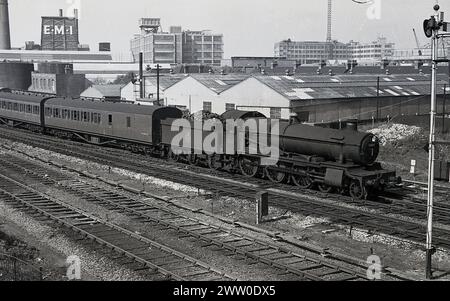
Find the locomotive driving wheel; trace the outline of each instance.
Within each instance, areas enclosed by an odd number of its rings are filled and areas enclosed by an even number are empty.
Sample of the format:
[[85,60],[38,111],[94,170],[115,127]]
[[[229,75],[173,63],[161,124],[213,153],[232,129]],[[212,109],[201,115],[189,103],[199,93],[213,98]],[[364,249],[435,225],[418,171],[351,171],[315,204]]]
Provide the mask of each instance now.
[[367,196],[367,192],[366,190],[359,181],[352,181],[351,185],[350,183],[349,192],[350,196],[355,199],[365,199]]
[[[305,175],[301,175],[295,174],[292,175],[291,178],[294,184],[299,187],[304,189],[308,189],[312,187],[313,183],[312,179],[305,173]],[[296,172],[301,172],[301,170],[297,169],[293,170]]]
[[254,177],[258,173],[259,167],[259,161],[260,160],[247,157],[241,157],[239,160],[239,167],[243,175],[249,177]]
[[286,178],[286,173],[275,169],[280,168],[282,169],[286,167],[283,165],[279,165],[281,166],[267,166],[265,169],[268,179],[275,183],[279,183],[283,182]]

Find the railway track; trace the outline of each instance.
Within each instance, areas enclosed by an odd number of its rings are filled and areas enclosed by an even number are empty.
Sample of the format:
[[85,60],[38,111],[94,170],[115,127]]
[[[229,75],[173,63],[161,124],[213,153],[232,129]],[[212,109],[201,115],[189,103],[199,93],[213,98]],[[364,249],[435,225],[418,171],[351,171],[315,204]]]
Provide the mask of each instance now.
[[[404,183],[409,184],[411,188],[410,188],[413,192],[417,192],[417,190],[425,192],[429,191],[428,190],[428,183],[415,181],[407,180],[403,180]],[[434,185],[435,189],[435,193],[443,196],[448,197],[450,193],[450,187],[442,185],[438,185],[436,184]]]
[[[385,215],[394,213],[403,216],[424,220],[423,205],[410,203],[406,207],[405,203],[397,202],[386,204],[375,202],[355,200],[348,197],[301,189],[284,185],[279,185],[256,179],[248,179],[241,176],[220,173],[220,177],[202,174],[195,167],[193,172],[182,167],[183,165],[170,163],[153,158],[140,156],[124,151],[110,148],[106,149],[80,143],[63,141],[51,137],[34,135],[27,132],[10,130],[2,128],[1,137],[71,156],[95,162],[108,166],[116,167],[201,189],[229,196],[254,200],[256,193],[266,190],[269,192],[271,205],[305,215],[327,217],[336,223],[366,229],[374,233],[385,234],[421,244],[424,242],[426,230],[425,224],[405,220]],[[436,228],[435,235],[436,246],[450,250],[450,230]],[[444,211],[440,221],[448,220]],[[375,214],[366,209],[373,209],[379,211]],[[342,206],[343,203],[354,206],[351,208]],[[325,202],[320,200],[321,198],[333,201],[334,202]],[[66,147],[70,144],[70,149]]]
[[146,273],[154,276],[158,274],[161,279],[183,281],[203,279],[227,281],[235,279],[187,255],[162,245],[146,237],[141,236],[123,228],[104,221],[70,205],[45,195],[34,189],[6,176],[2,170],[0,177],[0,200],[28,213],[44,217],[48,220],[68,228],[82,237],[82,239],[94,241],[104,247],[116,252],[120,259],[128,259],[127,265],[139,265],[134,271],[146,271]]
[[[124,194],[104,188],[64,174],[59,171],[13,156],[0,159],[0,163],[10,172],[16,173],[20,171],[45,185],[54,185],[85,200],[118,212],[124,213],[140,221],[155,227],[160,227],[173,230],[183,237],[191,237],[203,243],[203,247],[212,246],[228,253],[244,257],[255,262],[264,264],[275,269],[280,273],[292,280],[307,280],[320,281],[324,280],[343,281],[356,280],[361,281],[366,279],[366,267],[357,266],[347,267],[341,263],[337,264],[329,258],[325,259],[321,256],[307,256],[293,252],[287,248],[237,232],[230,228],[210,224],[195,218],[187,217],[180,212],[170,209],[166,206],[161,206],[149,203],[137,198],[132,198]],[[402,276],[384,271],[383,280],[390,280],[407,279]]]

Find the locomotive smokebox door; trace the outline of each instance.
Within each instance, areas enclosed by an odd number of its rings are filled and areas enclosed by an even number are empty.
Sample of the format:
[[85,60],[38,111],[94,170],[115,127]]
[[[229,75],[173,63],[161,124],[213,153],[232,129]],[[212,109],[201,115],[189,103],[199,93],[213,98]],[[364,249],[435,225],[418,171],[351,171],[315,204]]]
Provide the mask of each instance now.
[[343,170],[331,169],[327,169],[326,171],[325,180],[325,184],[329,186],[336,187],[341,187],[343,184],[344,175],[344,171]]

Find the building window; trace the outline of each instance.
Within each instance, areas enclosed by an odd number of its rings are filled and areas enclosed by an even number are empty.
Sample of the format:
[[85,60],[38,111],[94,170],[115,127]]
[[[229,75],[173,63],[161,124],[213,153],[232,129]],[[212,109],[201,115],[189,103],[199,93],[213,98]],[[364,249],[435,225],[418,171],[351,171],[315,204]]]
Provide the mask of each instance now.
[[131,117],[127,117],[126,123],[127,121],[127,127],[130,128],[131,126]]
[[271,108],[270,111],[270,118],[273,119],[281,119],[281,108]]
[[228,111],[234,110],[236,109],[236,105],[231,103],[226,103],[226,105],[225,110]]
[[212,102],[203,102],[203,111],[212,112]]

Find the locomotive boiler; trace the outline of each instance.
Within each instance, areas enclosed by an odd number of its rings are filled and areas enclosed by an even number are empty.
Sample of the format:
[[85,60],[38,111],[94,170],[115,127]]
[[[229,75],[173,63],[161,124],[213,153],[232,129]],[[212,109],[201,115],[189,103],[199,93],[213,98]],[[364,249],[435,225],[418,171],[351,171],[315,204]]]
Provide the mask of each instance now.
[[299,154],[320,157],[330,161],[336,161],[342,163],[351,162],[365,166],[371,165],[375,163],[379,153],[379,141],[373,134],[365,133],[349,130],[338,130],[299,124],[287,124],[280,127],[280,149],[286,153]]

